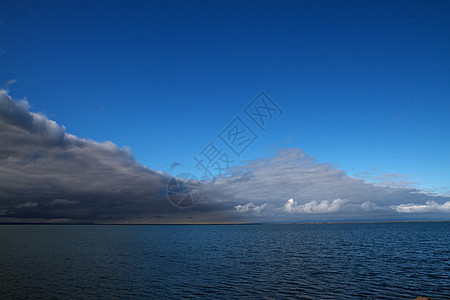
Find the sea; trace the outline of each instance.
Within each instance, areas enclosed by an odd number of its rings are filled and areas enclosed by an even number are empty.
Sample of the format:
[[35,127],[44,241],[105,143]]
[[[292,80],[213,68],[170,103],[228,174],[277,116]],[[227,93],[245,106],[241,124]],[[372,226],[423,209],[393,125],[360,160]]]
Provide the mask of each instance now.
[[225,225],[0,225],[0,299],[146,299],[286,299],[413,299],[419,296],[450,300],[450,222],[409,222],[403,223],[281,224]]

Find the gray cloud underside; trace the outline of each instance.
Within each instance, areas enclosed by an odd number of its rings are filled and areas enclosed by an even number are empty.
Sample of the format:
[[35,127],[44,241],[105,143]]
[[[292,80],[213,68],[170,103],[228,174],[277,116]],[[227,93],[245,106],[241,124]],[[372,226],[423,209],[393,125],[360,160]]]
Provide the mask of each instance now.
[[4,91],[0,91],[0,221],[37,219],[41,221],[50,220],[65,220],[119,222],[125,221],[162,223],[169,222],[221,222],[226,216],[226,212],[220,213],[222,207],[215,205],[214,209],[217,213],[209,214],[210,208],[206,202],[190,210],[179,210],[171,205],[165,195],[165,188],[170,176],[147,168],[138,163],[127,149],[121,149],[111,142],[98,142],[79,138],[66,132],[64,127],[40,114],[30,112],[26,101],[15,101]]
[[205,194],[217,201],[227,202],[234,205],[236,211],[255,220],[290,221],[365,220],[405,220],[409,218],[424,219],[448,219],[450,215],[450,197],[427,194],[418,188],[400,185],[393,182],[383,185],[370,183],[358,178],[351,178],[344,171],[340,170],[329,164],[315,162],[314,158],[296,148],[279,150],[272,158],[266,158],[249,161],[244,165],[233,168],[228,175],[205,186]]
[[397,221],[406,218],[448,219],[450,208],[450,197],[428,195],[418,188],[397,185],[377,186],[361,179],[349,177],[346,173],[329,164],[318,163],[300,149],[282,149],[272,157],[249,161],[242,165],[231,169],[227,175],[212,182],[204,182],[202,198],[192,209],[178,209],[171,206],[164,192],[171,175],[145,168],[135,160],[129,150],[120,148],[110,142],[99,142],[79,138],[66,132],[65,128],[41,114],[30,112],[26,101],[16,101],[9,96],[6,91],[0,90],[0,221],[76,221],[154,223],[291,221],[376,220],[388,219]]

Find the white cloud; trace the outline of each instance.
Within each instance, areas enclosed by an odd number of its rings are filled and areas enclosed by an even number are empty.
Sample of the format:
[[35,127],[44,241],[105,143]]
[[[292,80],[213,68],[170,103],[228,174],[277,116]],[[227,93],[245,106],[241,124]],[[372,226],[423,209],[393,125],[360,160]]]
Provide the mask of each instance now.
[[347,200],[337,199],[331,201],[325,200],[318,202],[314,200],[304,204],[297,204],[291,197],[284,206],[284,211],[291,213],[309,213],[307,214],[316,213],[331,213],[338,212],[344,204],[348,202]]
[[437,202],[433,201],[428,201],[424,204],[415,204],[411,203],[407,204],[402,204],[395,206],[391,207],[394,209],[398,212],[403,213],[415,213],[436,212],[450,212],[450,201],[447,202],[442,204],[438,204]]
[[[431,201],[438,203],[449,201],[449,197],[424,194],[422,190],[413,186],[398,185],[380,186],[362,179],[350,177],[343,171],[330,164],[315,162],[314,158],[297,148],[280,149],[273,157],[264,158],[247,161],[243,165],[232,168],[227,175],[213,183],[205,183],[204,188],[204,194],[208,200],[225,205],[232,204],[236,211],[252,217],[252,207],[268,204],[259,216],[264,216],[273,221],[301,219],[305,217],[314,215],[318,218],[341,218],[362,220],[381,219],[394,219],[399,217],[397,211],[392,209],[392,205],[399,205],[403,203],[417,203]],[[389,174],[393,179],[401,176]],[[443,210],[435,210],[436,214]]]
[[378,209],[380,209],[377,205],[369,201],[365,201],[367,202],[362,203],[360,206],[363,211],[367,212],[374,211]]
[[253,203],[248,203],[244,205],[238,205],[234,206],[237,212],[244,213],[248,212],[252,212],[257,214],[264,210],[267,206],[269,204],[264,204],[257,206]]

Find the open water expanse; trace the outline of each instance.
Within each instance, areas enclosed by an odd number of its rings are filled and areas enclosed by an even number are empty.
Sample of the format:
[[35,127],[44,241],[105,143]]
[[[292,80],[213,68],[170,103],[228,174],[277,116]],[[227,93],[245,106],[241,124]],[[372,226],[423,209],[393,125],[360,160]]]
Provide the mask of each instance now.
[[412,299],[418,296],[427,296],[436,299],[450,299],[450,222],[427,222],[421,223],[300,224],[278,225],[70,225],[0,225],[0,299],[21,298],[158,298],[214,298],[233,299],[237,298],[296,299]]

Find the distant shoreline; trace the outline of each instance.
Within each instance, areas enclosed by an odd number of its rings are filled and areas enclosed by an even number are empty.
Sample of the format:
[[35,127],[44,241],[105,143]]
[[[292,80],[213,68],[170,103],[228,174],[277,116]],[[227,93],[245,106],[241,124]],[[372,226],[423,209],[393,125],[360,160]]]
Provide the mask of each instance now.
[[0,222],[0,225],[98,225],[102,226],[117,225],[131,226],[140,225],[158,225],[156,226],[167,225],[175,226],[184,225],[313,225],[340,224],[356,224],[397,223],[429,223],[446,222],[450,222],[450,220],[428,220],[426,221],[369,221],[347,222],[275,222],[241,223],[132,223],[128,224],[124,223],[98,223],[90,222],[68,223],[54,223],[38,222],[34,223],[30,222]]

